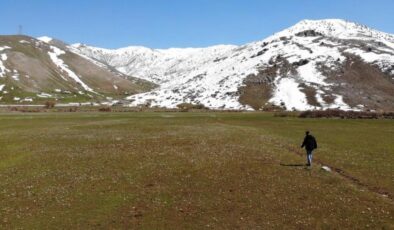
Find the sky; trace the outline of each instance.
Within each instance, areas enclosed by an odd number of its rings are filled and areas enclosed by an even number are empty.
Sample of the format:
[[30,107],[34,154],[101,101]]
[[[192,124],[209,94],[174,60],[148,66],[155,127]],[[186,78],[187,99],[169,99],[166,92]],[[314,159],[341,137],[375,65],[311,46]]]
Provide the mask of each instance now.
[[262,39],[293,25],[304,19],[318,19],[337,18],[344,19],[360,23],[382,31],[394,34],[394,0],[0,0],[0,34],[17,34],[21,25],[23,34],[36,37],[45,35],[59,39],[69,43],[82,43],[105,48],[117,48],[129,46],[146,46],[152,48],[187,47],[203,47],[219,44],[233,44],[238,45]]

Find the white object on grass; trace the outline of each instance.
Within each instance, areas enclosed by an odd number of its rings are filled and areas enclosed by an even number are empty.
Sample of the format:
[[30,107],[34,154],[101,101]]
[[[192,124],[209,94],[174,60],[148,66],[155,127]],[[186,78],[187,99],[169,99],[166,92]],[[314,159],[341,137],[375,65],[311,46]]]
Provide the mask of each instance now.
[[322,169],[328,172],[329,172],[333,171],[327,166],[322,166]]

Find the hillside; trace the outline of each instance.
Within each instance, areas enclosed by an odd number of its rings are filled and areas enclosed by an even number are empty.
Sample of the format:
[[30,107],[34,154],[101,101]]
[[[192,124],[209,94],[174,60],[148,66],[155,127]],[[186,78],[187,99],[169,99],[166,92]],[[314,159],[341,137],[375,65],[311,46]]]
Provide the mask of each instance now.
[[59,102],[100,102],[125,97],[132,94],[145,92],[153,88],[155,84],[123,74],[100,63],[95,62],[86,57],[81,56],[69,51],[66,44],[56,40],[50,41],[43,38],[41,40],[26,36],[0,36],[0,104],[29,104],[41,103],[48,100],[55,100]]
[[112,50],[93,47],[82,44],[76,44],[68,47],[74,52],[88,57],[105,65],[111,66],[123,73],[153,82],[161,86],[152,91],[127,97],[132,106],[144,104],[163,107],[174,107],[183,102],[203,104],[207,107],[221,109],[265,109],[280,108],[288,110],[302,110],[336,108],[347,110],[394,110],[394,36],[351,22],[335,19],[328,20],[305,20],[266,39],[240,46],[222,45],[205,48],[167,49],[151,49],[143,47],[130,47]]

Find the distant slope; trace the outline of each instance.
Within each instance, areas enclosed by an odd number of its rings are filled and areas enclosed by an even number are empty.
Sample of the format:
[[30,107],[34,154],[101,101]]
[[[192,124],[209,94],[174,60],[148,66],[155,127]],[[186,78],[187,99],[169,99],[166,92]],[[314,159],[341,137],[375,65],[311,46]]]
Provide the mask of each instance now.
[[241,46],[223,45],[201,48],[155,50],[143,47],[129,47],[116,50],[103,49],[79,44],[74,45],[70,48],[79,54],[87,56],[106,65],[114,67],[121,72],[159,84],[161,86],[153,91],[128,97],[131,105],[148,104],[152,106],[174,107],[181,102],[200,103],[211,108],[228,109],[267,109],[278,107],[288,110],[300,110],[338,108],[345,110],[394,110],[394,35],[374,30],[359,24],[337,19],[328,20],[305,20],[266,39]]
[[46,100],[56,100],[59,102],[74,102],[97,101],[106,100],[107,97],[116,98],[123,98],[128,95],[145,92],[153,88],[155,85],[147,81],[131,77],[98,63],[93,62],[89,59],[69,51],[66,44],[59,41],[48,39],[44,41],[26,36],[0,36],[0,103],[41,103]]

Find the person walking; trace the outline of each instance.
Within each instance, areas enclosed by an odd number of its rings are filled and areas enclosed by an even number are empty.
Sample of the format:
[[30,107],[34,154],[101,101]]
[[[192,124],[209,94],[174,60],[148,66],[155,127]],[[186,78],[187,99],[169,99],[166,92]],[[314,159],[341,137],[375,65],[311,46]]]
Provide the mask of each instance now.
[[301,148],[304,148],[305,146],[307,157],[307,166],[311,166],[312,164],[312,159],[313,149],[314,151],[317,147],[317,143],[315,137],[311,135],[309,131],[306,131],[304,140],[301,146]]

